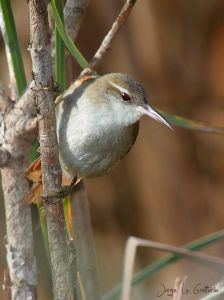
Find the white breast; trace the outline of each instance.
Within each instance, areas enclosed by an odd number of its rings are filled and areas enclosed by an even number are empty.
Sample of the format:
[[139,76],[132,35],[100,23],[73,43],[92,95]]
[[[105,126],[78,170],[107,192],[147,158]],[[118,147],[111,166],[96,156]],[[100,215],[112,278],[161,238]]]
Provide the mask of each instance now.
[[115,165],[128,151],[134,142],[133,131],[136,130],[136,125],[124,126],[121,122],[116,113],[110,112],[106,106],[98,106],[94,103],[91,105],[86,105],[86,101],[81,97],[76,103],[76,105],[70,101],[60,103],[57,112],[57,129],[59,141],[60,158],[64,172],[70,177],[76,176],[81,177],[92,177],[99,176],[105,173]]

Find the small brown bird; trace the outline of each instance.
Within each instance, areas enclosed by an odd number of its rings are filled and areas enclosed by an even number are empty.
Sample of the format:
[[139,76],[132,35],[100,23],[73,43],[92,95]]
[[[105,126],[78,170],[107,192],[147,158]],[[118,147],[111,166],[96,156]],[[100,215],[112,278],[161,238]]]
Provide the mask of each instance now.
[[56,103],[57,136],[58,136],[60,159],[61,164],[64,175],[70,180],[75,177],[78,179],[101,176],[106,173],[118,163],[131,149],[138,135],[139,121],[142,116],[146,115],[162,123],[171,128],[168,122],[154,109],[149,105],[147,94],[141,85],[127,75],[118,73],[112,73],[99,77],[90,77],[77,87],[77,81],[63,94],[57,98]]
[[138,134],[139,124],[140,118],[145,114],[170,127],[167,121],[153,109],[149,106],[147,95],[142,86],[127,75],[118,73],[111,73],[100,77],[91,79],[86,81],[79,87],[74,90],[70,89],[62,96],[63,100],[56,107],[57,131],[59,146],[61,166],[65,174],[72,179],[75,175],[78,178],[96,177],[104,174],[114,167],[118,161],[122,159],[127,154],[134,144]]

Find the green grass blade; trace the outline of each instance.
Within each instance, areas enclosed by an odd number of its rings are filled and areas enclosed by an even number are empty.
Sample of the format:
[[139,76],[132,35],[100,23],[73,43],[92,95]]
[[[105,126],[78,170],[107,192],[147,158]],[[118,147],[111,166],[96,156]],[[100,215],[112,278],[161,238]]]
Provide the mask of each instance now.
[[8,0],[0,0],[0,3],[4,20],[6,31],[7,37],[9,44],[10,52],[14,71],[16,80],[17,91],[19,96],[21,96],[25,89],[27,85],[26,80],[25,73],[20,50],[15,25],[13,14],[10,1]]
[[[62,93],[65,89],[66,85],[66,75],[65,70],[66,72],[65,59],[65,53],[64,44],[59,32],[58,31],[57,27],[56,30],[56,62],[55,66],[56,76],[56,80],[60,85],[61,91]],[[63,12],[62,1],[60,0],[55,0],[55,5],[57,9],[60,18],[63,22]]]
[[168,113],[161,110],[158,110],[163,117],[172,125],[174,125],[180,127],[181,127],[192,130],[199,131],[203,132],[220,134],[224,134],[224,127],[211,126],[198,122],[188,119],[184,118],[174,115]]
[[39,147],[39,143],[37,140],[33,142],[30,152],[29,157],[30,164],[31,163],[39,157],[39,154],[37,150]]
[[[133,276],[132,284],[133,286],[138,284],[151,277],[164,268],[168,266],[172,263],[182,258],[179,256],[174,254],[170,254],[161,259],[158,260],[151,264],[147,267]],[[213,244],[222,240],[224,240],[224,232],[223,230],[214,233],[208,236],[202,238],[186,245],[185,246],[186,249],[191,250],[195,250],[193,251],[199,250]],[[102,297],[102,300],[109,300],[116,299],[116,298],[121,292],[121,285],[118,286],[110,290],[107,294]]]
[[54,18],[57,29],[67,48],[74,57],[81,67],[84,68],[88,67],[88,63],[77,47],[75,45],[72,40],[69,36],[65,30],[59,14],[57,10],[56,4],[55,1],[57,0],[51,0],[51,5],[53,18]]

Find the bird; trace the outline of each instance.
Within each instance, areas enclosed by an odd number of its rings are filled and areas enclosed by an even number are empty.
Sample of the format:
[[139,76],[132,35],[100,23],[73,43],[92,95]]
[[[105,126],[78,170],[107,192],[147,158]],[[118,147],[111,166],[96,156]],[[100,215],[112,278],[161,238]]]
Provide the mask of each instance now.
[[101,176],[105,174],[115,167],[120,160],[130,151],[134,144],[138,135],[139,129],[139,120],[145,115],[171,128],[167,120],[154,109],[149,103],[149,99],[145,90],[139,83],[126,74],[118,73],[109,73],[101,76],[89,76],[83,80],[77,81],[67,90],[61,95],[56,100],[55,112],[56,116],[56,127],[59,150],[59,157],[63,174],[68,180],[79,181],[83,179]]

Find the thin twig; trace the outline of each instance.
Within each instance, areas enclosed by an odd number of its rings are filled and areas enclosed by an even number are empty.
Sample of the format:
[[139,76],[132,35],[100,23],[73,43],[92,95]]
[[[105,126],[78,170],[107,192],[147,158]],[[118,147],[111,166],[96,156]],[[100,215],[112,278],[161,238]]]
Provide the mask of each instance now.
[[136,1],[137,0],[127,0],[120,13],[113,24],[112,27],[106,36],[101,44],[101,45],[90,62],[88,68],[84,69],[82,73],[80,74],[83,76],[91,74],[97,69],[99,65],[102,61],[105,55],[111,47],[113,40],[124,23],[128,17]]

